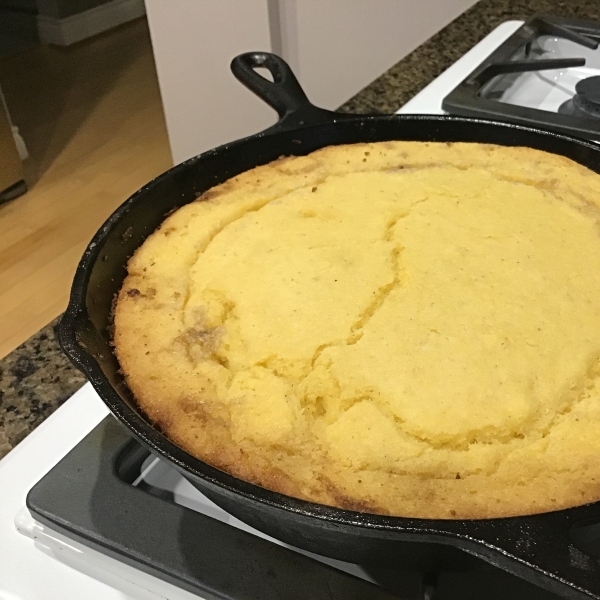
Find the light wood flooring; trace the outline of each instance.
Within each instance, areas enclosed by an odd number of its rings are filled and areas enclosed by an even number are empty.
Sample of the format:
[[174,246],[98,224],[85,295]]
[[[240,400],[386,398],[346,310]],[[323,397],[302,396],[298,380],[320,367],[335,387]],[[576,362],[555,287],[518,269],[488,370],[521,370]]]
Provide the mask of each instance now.
[[31,155],[25,164],[26,179],[31,188],[27,194],[0,207],[0,359],[61,313],[66,307],[73,273],[87,242],[110,213],[139,187],[172,165],[148,31],[144,18],[68,48],[42,46],[0,61],[0,80],[14,124],[18,125]]

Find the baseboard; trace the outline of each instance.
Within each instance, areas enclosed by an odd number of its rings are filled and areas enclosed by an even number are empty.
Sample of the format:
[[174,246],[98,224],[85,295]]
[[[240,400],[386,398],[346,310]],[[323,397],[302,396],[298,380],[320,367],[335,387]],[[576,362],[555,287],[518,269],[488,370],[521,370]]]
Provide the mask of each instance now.
[[116,26],[144,15],[145,11],[144,0],[112,0],[107,3],[83,12],[62,19],[41,15],[36,16],[40,40],[45,43],[67,46],[103,32]]

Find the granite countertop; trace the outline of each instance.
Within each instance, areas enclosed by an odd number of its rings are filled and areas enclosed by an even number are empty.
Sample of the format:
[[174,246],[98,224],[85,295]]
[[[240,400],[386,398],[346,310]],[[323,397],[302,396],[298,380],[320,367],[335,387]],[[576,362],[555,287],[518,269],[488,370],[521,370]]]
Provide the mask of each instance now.
[[[362,113],[392,113],[453,63],[497,26],[507,20],[524,20],[536,13],[600,21],[600,5],[597,0],[571,0],[560,2],[553,0],[481,0],[478,3],[398,63],[341,107],[339,111]],[[54,331],[57,321],[53,321],[0,362],[0,458],[7,453],[85,383],[85,378],[68,361],[59,348]]]

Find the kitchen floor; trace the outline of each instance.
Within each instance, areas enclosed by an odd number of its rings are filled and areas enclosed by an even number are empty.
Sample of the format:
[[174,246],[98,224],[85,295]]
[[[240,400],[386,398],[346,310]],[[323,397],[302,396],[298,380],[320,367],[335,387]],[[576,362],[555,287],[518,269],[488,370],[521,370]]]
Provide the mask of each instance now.
[[42,46],[0,60],[0,81],[14,124],[18,126],[31,156],[24,164],[29,193],[0,207],[0,359],[61,313],[66,307],[71,281],[78,261],[88,241],[105,219],[132,193],[172,164],[146,19],[140,19],[69,47]]

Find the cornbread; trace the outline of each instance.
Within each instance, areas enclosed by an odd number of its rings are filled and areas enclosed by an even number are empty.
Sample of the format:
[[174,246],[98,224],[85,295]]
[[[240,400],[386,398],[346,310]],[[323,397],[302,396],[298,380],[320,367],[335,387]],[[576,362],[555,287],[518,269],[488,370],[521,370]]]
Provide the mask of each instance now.
[[292,496],[359,511],[423,518],[487,518],[543,512],[600,500],[600,176],[566,158],[531,149],[472,144],[389,142],[324,148],[305,157],[284,158],[230,179],[169,216],[129,260],[128,273],[115,305],[114,347],[129,388],[150,420],[189,453],[240,478]]

